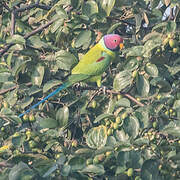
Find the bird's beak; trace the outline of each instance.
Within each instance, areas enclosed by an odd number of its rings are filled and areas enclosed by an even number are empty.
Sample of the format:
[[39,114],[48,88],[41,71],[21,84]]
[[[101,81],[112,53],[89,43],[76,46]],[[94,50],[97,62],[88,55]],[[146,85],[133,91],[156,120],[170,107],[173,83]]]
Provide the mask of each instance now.
[[120,46],[120,50],[122,50],[124,48],[124,44],[122,43],[120,43],[119,48]]

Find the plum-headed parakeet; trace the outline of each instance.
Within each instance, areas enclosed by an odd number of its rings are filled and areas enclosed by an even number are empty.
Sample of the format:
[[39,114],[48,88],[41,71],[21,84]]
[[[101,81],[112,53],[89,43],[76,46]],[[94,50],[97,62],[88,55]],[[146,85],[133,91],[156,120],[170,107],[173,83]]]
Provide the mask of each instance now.
[[29,112],[36,107],[47,100],[49,98],[56,94],[62,90],[67,88],[75,83],[82,81],[87,81],[96,82],[98,87],[102,86],[101,85],[101,76],[103,72],[105,72],[108,67],[112,61],[115,57],[116,53],[119,49],[123,47],[123,38],[116,34],[108,34],[103,37],[99,42],[86,53],[79,62],[72,70],[71,74],[66,82],[60,86],[54,91],[47,96],[36,104],[32,106],[27,110],[23,113],[18,116],[21,117],[25,114]]

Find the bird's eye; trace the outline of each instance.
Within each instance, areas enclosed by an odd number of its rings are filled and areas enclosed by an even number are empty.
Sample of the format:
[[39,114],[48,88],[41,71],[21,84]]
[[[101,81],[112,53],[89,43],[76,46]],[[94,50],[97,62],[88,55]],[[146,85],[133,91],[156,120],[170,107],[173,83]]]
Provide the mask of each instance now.
[[115,38],[114,42],[116,43],[117,41]]

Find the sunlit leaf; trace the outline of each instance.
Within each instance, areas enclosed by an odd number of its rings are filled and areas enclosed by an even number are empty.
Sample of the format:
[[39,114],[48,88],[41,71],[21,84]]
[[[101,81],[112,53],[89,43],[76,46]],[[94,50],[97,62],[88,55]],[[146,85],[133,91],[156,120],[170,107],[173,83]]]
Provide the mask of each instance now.
[[102,0],[101,3],[102,8],[106,11],[107,16],[109,16],[111,11],[114,6],[115,2],[115,0]]
[[113,88],[118,91],[120,91],[125,88],[129,85],[130,85],[132,78],[131,73],[128,71],[121,71],[123,72],[119,72],[116,76],[113,83]]
[[82,9],[83,14],[87,16],[91,16],[96,13],[98,13],[98,6],[96,2],[94,1],[88,1],[84,3]]
[[105,146],[107,138],[107,134],[106,130],[107,131],[105,126],[98,126],[100,127],[95,127],[90,129],[87,134],[86,138],[86,142],[90,148],[96,149]]

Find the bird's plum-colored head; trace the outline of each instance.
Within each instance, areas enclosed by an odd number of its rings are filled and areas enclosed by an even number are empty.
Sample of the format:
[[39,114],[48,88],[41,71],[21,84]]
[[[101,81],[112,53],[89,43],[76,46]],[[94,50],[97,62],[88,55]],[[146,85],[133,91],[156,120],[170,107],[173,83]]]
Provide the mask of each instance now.
[[113,51],[118,51],[120,47],[121,50],[123,47],[123,38],[117,34],[107,34],[109,35],[105,35],[104,38],[104,43],[106,47],[107,48]]

